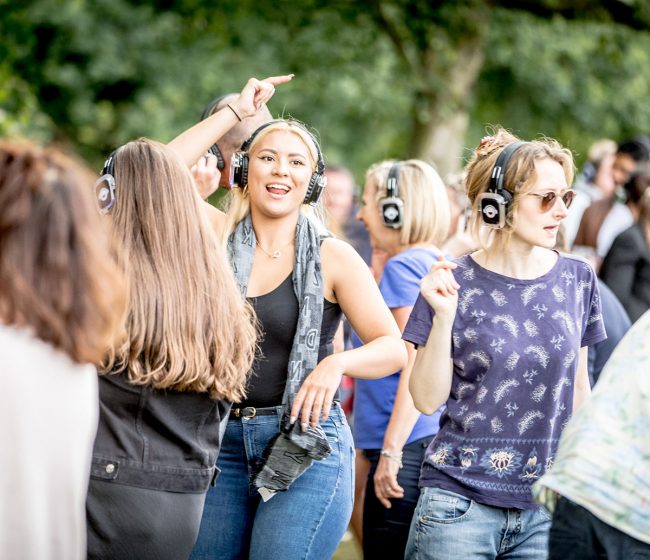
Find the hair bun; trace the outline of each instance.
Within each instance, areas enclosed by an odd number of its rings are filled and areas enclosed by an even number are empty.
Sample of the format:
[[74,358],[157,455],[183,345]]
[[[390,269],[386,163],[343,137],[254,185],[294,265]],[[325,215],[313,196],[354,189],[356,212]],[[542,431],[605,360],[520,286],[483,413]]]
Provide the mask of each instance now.
[[488,136],[483,137],[480,142],[476,150],[477,155],[482,156],[487,156],[492,152],[499,147],[497,144],[495,136]]

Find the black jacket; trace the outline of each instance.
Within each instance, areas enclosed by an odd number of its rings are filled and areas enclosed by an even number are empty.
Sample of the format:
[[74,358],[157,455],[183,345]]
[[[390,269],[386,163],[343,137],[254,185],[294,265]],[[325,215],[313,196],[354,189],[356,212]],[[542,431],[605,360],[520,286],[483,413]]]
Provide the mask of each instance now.
[[100,420],[93,453],[91,478],[144,488],[177,492],[204,493],[215,476],[215,465],[220,443],[220,423],[227,420],[230,403],[212,400],[205,394],[159,390],[129,383],[124,373],[100,376]]
[[635,322],[644,312],[650,308],[650,249],[640,226],[635,224],[618,235],[603,262],[600,272],[601,279],[608,285],[618,298],[627,312],[631,321]]

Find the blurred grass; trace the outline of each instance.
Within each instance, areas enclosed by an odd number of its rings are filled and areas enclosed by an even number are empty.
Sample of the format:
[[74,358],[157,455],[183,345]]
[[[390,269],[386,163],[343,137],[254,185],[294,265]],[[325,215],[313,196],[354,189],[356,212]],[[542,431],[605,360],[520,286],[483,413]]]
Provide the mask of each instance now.
[[362,556],[360,548],[357,544],[350,530],[348,530],[345,534],[333,556],[332,555],[332,560],[362,560]]

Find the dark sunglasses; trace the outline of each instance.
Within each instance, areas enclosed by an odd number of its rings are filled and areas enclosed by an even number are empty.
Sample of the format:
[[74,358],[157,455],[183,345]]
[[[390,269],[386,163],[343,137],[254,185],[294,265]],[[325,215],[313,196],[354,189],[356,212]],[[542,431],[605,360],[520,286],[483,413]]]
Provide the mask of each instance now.
[[546,212],[552,209],[555,203],[557,198],[561,198],[567,210],[571,205],[576,195],[576,190],[568,190],[560,196],[556,192],[550,191],[544,194],[536,193],[526,193],[540,198],[541,206],[541,211]]

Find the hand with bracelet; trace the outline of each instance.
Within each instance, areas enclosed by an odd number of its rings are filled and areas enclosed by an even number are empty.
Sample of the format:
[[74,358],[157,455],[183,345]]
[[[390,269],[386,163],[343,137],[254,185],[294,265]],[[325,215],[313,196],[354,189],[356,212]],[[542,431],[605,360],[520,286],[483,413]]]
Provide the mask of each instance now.
[[373,479],[374,484],[375,494],[383,506],[389,509],[391,508],[390,498],[402,498],[404,495],[404,491],[397,481],[397,477],[399,470],[402,466],[402,452],[393,449],[385,448],[380,451],[380,456]]

